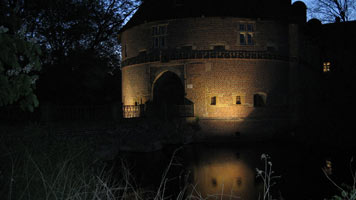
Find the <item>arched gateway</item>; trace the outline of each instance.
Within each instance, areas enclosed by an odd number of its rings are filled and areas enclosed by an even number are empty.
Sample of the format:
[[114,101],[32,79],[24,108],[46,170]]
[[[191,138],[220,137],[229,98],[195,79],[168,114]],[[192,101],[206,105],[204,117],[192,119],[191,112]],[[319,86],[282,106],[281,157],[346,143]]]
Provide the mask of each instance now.
[[177,105],[182,105],[184,102],[184,87],[182,82],[180,78],[173,72],[168,71],[160,75],[153,85],[153,103],[156,114],[162,117],[172,117],[177,115],[178,113],[177,109]]

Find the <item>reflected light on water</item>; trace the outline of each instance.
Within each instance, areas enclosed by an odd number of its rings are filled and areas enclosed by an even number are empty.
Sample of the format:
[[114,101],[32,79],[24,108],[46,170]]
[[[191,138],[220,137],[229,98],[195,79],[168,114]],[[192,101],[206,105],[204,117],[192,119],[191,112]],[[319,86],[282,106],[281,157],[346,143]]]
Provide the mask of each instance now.
[[215,157],[220,156],[226,158],[227,154],[223,155],[215,154],[212,159],[206,160],[191,166],[191,171],[194,178],[195,186],[195,190],[197,194],[201,194],[204,198],[211,199],[245,199],[249,200],[258,198],[258,193],[257,188],[255,182],[255,175],[254,170],[247,165],[243,160],[238,159],[232,155],[227,159],[220,159]]

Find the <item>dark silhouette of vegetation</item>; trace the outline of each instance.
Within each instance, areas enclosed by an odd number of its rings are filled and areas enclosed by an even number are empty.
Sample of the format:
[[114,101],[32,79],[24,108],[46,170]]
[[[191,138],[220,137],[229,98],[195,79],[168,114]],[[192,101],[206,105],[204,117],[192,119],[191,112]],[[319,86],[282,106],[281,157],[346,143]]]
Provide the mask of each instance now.
[[15,16],[17,19],[17,26],[23,30],[25,38],[34,40],[41,48],[43,53],[41,57],[43,69],[40,75],[37,92],[40,101],[47,101],[59,104],[99,104],[120,100],[120,47],[117,38],[117,34],[122,27],[125,21],[136,9],[139,4],[139,0],[85,0],[81,1],[71,0],[55,0],[51,1],[41,0],[1,0],[1,9],[4,16]]
[[0,21],[0,107],[6,106],[12,104],[19,104],[23,110],[33,111],[38,105],[38,100],[34,92],[36,80],[38,79],[37,73],[41,69],[40,58],[41,50],[35,43],[26,39],[24,31],[19,25],[18,19],[10,13],[5,14],[1,8]]

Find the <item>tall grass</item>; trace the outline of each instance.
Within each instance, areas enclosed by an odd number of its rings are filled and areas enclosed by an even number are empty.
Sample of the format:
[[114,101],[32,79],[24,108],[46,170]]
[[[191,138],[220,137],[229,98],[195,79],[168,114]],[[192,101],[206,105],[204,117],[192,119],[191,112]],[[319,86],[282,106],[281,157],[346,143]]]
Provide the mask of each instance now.
[[[39,200],[43,199],[48,200],[104,200],[148,199],[161,200],[166,199],[171,195],[166,193],[166,185],[169,180],[167,176],[170,167],[173,163],[173,157],[167,168],[163,173],[161,183],[156,190],[149,190],[141,188],[134,184],[133,177],[124,161],[121,162],[119,175],[117,172],[113,173],[110,165],[94,156],[97,143],[96,139],[86,139],[82,137],[76,137],[69,138],[57,137],[42,133],[39,129],[35,134],[23,136],[9,137],[0,137],[0,198],[6,200]],[[175,199],[189,199],[193,195],[187,195],[187,186],[183,186]]]
[[84,142],[77,139],[69,140],[62,140],[57,138],[39,137],[19,138],[2,138],[1,143],[0,157],[1,163],[1,182],[0,195],[5,199],[83,199],[117,199],[116,197],[127,190],[120,181],[114,180],[109,176],[109,170],[104,169],[106,164],[93,160],[93,150],[88,142]]

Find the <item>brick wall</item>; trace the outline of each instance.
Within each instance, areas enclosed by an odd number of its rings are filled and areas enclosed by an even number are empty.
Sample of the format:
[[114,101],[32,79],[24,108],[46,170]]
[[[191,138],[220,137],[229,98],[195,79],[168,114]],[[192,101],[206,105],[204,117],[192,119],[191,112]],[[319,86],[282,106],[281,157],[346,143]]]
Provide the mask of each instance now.
[[[158,62],[149,62],[142,64],[130,65],[122,68],[122,81],[123,101],[124,105],[133,105],[137,102],[144,103],[152,98],[152,90],[154,82],[160,75],[166,71],[174,72],[182,81],[185,88],[186,98],[193,102],[195,107],[195,115],[204,118],[242,118],[251,117],[255,118],[268,117],[277,117],[286,115],[287,111],[289,84],[289,61],[259,59],[220,58],[216,59],[189,59],[170,61],[166,63]],[[289,56],[289,25],[275,21],[266,21],[235,18],[228,18],[210,17],[208,18],[192,18],[162,21],[142,24],[124,31],[121,36],[121,44],[127,48],[123,50],[123,55],[127,52],[125,59],[137,56],[143,50],[152,51],[152,26],[163,24],[168,24],[167,41],[166,49],[179,49],[183,46],[188,45],[197,50],[207,50],[212,49],[214,45],[224,45],[227,50],[265,51],[268,47],[272,47],[276,54]],[[254,45],[240,45],[239,38],[239,23],[249,23],[254,24]],[[254,107],[254,94],[265,94],[267,98],[267,106],[260,108]],[[216,105],[211,105],[211,97],[216,97]],[[241,98],[241,104],[236,104],[237,95]]]
[[[206,18],[191,18],[160,21],[147,23],[136,26],[125,31],[121,35],[121,41],[123,48],[122,56],[124,55],[123,60],[132,57],[137,56],[139,52],[144,50],[149,51],[153,50],[152,47],[152,26],[167,24],[167,49],[174,49],[189,45],[198,50],[205,50],[212,49],[214,45],[225,45],[225,48],[231,50],[266,50],[268,46],[272,47],[282,55],[288,55],[289,48],[288,45],[288,25],[284,22],[261,20],[254,20],[243,18],[231,18],[210,17]],[[249,23],[254,24],[254,30],[253,32],[255,45],[251,46],[245,45],[240,45],[239,36],[239,23],[245,24]],[[128,57],[124,57],[126,53]]]

